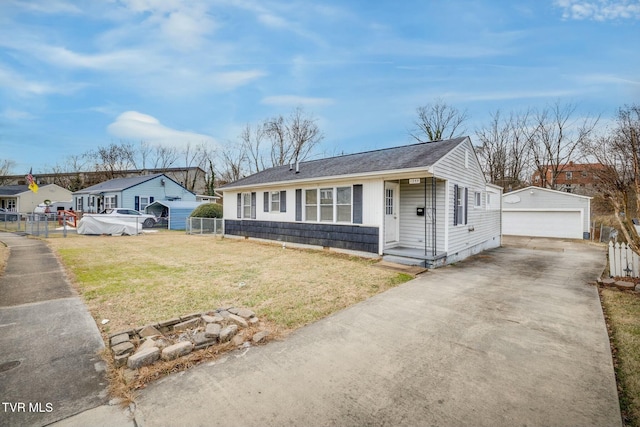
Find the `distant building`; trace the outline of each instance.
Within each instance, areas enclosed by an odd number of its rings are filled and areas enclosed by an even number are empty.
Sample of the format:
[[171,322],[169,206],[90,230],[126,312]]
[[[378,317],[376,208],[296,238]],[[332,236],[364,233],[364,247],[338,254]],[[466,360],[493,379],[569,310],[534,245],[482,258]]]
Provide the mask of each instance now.
[[599,163],[587,163],[581,164],[570,162],[559,167],[557,177],[553,178],[553,171],[551,167],[547,167],[544,171],[544,178],[540,171],[534,171],[532,178],[532,185],[539,187],[543,187],[546,181],[546,188],[551,188],[555,183],[555,190],[583,195],[593,195],[598,192],[597,187],[599,180],[597,172],[606,171],[606,166]]

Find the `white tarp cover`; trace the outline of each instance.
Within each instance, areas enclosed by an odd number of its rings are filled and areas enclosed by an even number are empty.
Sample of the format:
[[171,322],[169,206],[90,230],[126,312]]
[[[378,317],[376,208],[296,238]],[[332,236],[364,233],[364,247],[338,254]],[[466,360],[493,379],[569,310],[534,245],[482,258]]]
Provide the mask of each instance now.
[[84,215],[77,224],[77,234],[94,235],[101,235],[105,234],[110,235],[135,235],[142,232],[142,226],[138,224],[135,218],[131,219],[127,219],[119,217],[111,217],[107,215]]

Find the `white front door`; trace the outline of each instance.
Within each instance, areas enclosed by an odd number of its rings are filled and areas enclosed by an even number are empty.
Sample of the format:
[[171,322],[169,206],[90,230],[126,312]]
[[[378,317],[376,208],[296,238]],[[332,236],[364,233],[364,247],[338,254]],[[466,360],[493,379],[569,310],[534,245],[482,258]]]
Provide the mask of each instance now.
[[399,209],[399,205],[398,201],[399,197],[399,183],[387,182],[385,184],[385,242],[386,244],[398,242],[399,228],[399,221],[398,217]]

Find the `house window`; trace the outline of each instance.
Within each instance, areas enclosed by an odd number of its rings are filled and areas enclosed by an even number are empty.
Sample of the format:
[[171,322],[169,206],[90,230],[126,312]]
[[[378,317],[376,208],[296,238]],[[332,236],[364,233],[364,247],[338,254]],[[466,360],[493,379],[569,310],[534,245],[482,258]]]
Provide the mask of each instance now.
[[117,198],[114,194],[114,196],[105,196],[104,199],[104,209],[110,209],[118,207],[116,202]]
[[271,212],[280,212],[280,192],[278,191],[272,191],[271,194]]
[[572,178],[572,173],[571,171],[567,171],[566,174],[566,178],[567,180],[571,180]]
[[337,187],[337,199],[336,204],[337,218],[337,222],[350,222],[352,217],[352,200],[351,187]]
[[15,211],[16,209],[16,199],[7,199],[6,202],[6,209],[10,211]]
[[84,210],[83,207],[83,202],[84,198],[82,197],[78,197],[76,200],[76,210],[81,212]]
[[586,171],[582,171],[581,174],[582,177],[584,178],[588,177],[588,172]]
[[146,207],[150,204],[150,200],[149,197],[140,196],[139,203],[139,211],[144,212]]
[[478,208],[481,207],[481,192],[474,192],[474,207]]
[[540,176],[535,175],[537,176],[534,177],[534,180],[537,184],[540,180]]
[[242,193],[242,217],[245,218],[251,218],[251,193]]
[[352,197],[352,186],[346,187],[326,188],[305,190],[305,221],[338,222],[352,222],[352,211],[353,202]]
[[333,188],[321,188],[320,191],[320,221],[333,222],[333,207],[334,199]]
[[467,223],[466,212],[467,214],[467,199],[468,189],[463,187],[459,187],[458,185],[454,185],[454,225],[463,225]]
[[318,205],[317,198],[317,189],[311,190],[305,190],[305,221],[317,221],[317,209]]

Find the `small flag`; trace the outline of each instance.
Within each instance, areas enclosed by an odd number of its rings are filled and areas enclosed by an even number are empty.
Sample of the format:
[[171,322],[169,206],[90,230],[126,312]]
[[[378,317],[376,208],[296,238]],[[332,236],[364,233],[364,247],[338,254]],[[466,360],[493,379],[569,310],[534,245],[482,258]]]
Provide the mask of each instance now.
[[26,175],[26,180],[27,180],[29,184],[28,187],[32,192],[37,193],[38,189],[38,185],[36,184],[35,179],[32,174],[32,168],[30,168],[30,170],[27,176]]

